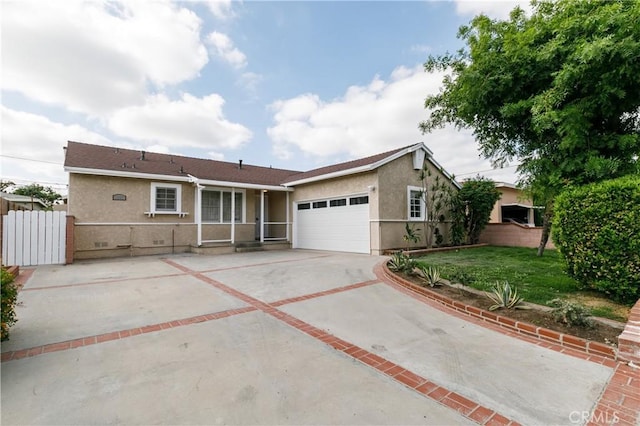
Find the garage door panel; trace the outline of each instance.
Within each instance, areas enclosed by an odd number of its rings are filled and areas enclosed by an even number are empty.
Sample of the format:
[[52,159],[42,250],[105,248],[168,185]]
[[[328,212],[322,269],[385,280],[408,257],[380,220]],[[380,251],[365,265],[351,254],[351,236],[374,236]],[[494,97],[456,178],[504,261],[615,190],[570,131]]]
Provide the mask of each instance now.
[[364,203],[359,205],[320,208],[298,211],[296,227],[298,248],[368,253],[370,252],[369,221],[369,205]]

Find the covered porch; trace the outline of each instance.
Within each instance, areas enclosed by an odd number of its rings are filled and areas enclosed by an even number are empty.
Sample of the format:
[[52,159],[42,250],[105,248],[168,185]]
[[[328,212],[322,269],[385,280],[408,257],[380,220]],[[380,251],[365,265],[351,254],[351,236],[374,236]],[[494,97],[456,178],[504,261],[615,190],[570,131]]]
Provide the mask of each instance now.
[[290,194],[292,190],[288,188],[247,184],[222,185],[218,182],[210,182],[190,176],[195,192],[195,205],[196,243],[198,248],[209,245],[237,245],[250,242],[267,243],[273,242],[290,243],[291,239],[290,200]]

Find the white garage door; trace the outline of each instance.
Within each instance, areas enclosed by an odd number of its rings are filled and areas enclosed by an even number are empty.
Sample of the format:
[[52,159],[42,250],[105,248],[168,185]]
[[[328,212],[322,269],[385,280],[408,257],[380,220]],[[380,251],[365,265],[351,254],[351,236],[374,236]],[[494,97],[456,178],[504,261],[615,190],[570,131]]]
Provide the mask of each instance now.
[[296,207],[296,242],[294,246],[299,248],[364,253],[370,253],[370,237],[368,196],[352,196],[307,202],[298,203]]

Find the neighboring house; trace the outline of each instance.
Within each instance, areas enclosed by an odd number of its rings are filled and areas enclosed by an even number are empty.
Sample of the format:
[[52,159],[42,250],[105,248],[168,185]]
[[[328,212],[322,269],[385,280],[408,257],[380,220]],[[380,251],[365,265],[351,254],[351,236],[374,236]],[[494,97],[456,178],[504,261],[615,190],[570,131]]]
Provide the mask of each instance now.
[[[543,228],[535,225],[535,211],[538,207],[534,206],[532,200],[525,195],[523,191],[512,184],[501,182],[495,182],[496,188],[501,192],[501,197],[495,204],[491,214],[489,223],[480,235],[480,242],[498,246],[535,247],[539,245]],[[550,238],[545,247],[549,248],[555,248]]]
[[[460,187],[435,161],[430,150],[421,143],[361,159],[303,172],[219,161],[69,142],[66,150],[65,169],[69,174],[68,214],[75,217],[75,258],[84,258],[210,250],[229,251],[239,244],[254,241],[299,248],[378,254],[387,249],[405,246],[402,238],[406,222],[422,223],[426,210],[421,198],[419,172],[425,162],[434,174],[441,174],[455,189]],[[446,223],[441,223],[441,232],[446,233]]]
[[7,193],[0,193],[0,206],[1,214],[6,215],[9,210],[44,210],[47,208],[46,204],[39,199],[29,196]]
[[506,223],[513,222],[530,226],[535,226],[535,219],[533,201],[525,195],[523,191],[512,184],[503,182],[496,182],[495,185],[501,194],[501,198],[495,204],[490,217],[490,223]]

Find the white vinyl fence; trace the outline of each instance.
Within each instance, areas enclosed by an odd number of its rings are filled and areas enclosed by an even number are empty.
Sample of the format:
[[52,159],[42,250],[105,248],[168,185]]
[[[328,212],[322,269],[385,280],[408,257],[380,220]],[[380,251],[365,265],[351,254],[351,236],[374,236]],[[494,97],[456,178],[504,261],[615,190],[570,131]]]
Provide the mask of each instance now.
[[60,211],[9,211],[7,215],[3,216],[2,251],[2,263],[7,266],[11,265],[26,266],[50,264],[65,264],[66,234],[66,212]]

